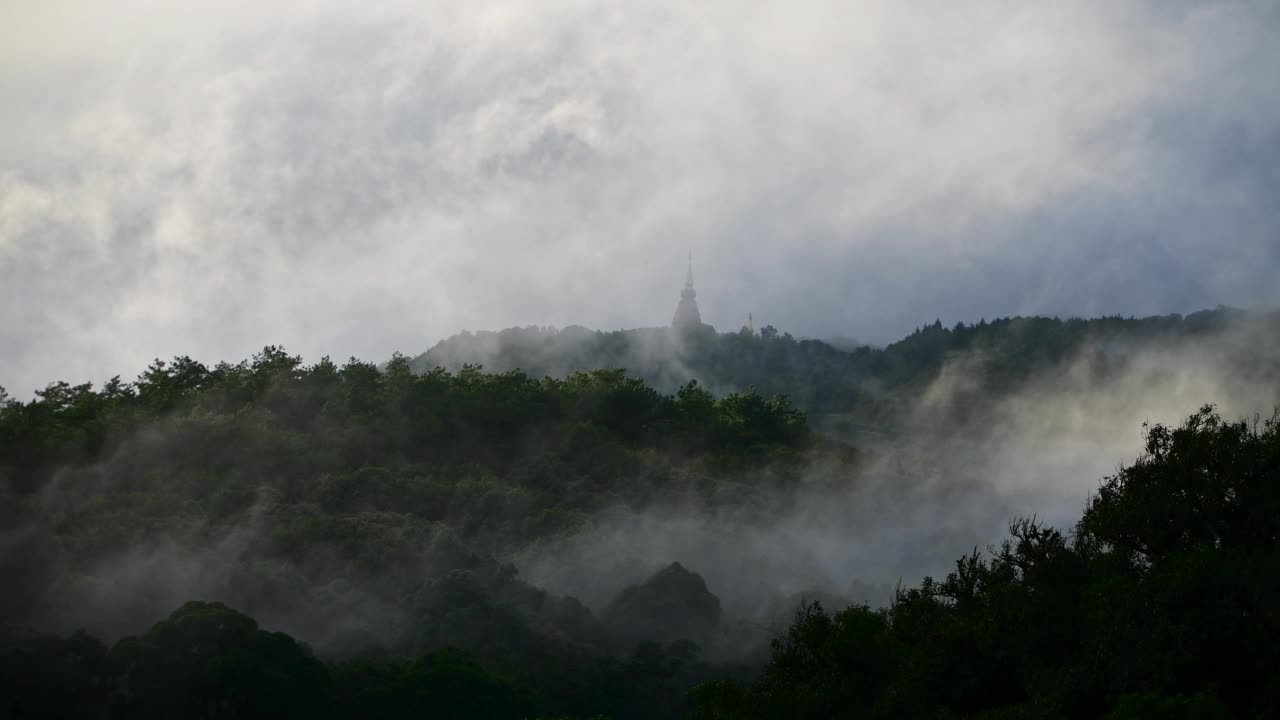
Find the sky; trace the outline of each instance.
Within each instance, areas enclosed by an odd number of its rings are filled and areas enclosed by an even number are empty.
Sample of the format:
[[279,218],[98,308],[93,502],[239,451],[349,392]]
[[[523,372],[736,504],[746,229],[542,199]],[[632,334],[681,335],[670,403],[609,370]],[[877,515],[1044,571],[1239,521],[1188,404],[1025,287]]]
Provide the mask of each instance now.
[[0,385],[19,398],[50,382],[134,378],[152,358],[186,354],[208,363],[245,358],[268,343],[282,345],[307,360],[417,353],[459,330],[578,324],[607,330],[669,323],[692,250],[702,318],[724,331],[754,320],[803,337],[843,336],[884,344],[938,318],[947,324],[1020,314],[1072,316],[1165,314],[1216,306],[1273,307],[1280,304],[1280,82],[1280,2],[1182,0],[755,2],[707,0],[485,2],[209,2],[9,0],[0,7]]

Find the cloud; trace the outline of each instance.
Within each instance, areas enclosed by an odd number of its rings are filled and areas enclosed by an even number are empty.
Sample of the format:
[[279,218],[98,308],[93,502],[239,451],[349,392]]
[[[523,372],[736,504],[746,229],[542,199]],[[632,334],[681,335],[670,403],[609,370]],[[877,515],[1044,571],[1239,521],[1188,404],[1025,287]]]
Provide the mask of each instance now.
[[622,7],[584,0],[531,3],[190,3],[179,6],[134,0],[103,7],[77,2],[9,3],[0,35],[0,346],[0,383],[21,396],[53,379],[97,379],[138,372],[151,357],[188,353],[208,361],[239,358],[270,342],[304,354],[385,358],[395,348],[413,353],[458,330],[541,324],[614,327],[664,324],[675,306],[686,249],[694,248],[703,317],[723,329],[739,326],[747,314],[799,335],[843,334],[883,342],[937,316],[951,321],[1020,313],[1147,313],[1278,303],[1280,102],[1272,87],[1280,12],[1267,2],[897,3],[766,5],[661,2]]

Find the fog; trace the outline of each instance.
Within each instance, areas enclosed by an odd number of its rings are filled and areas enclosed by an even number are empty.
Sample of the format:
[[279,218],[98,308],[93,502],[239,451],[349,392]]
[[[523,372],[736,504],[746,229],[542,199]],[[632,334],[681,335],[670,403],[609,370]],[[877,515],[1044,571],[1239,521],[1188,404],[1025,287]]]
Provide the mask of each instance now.
[[[1067,529],[1096,478],[1136,456],[1144,420],[1176,422],[1209,395],[1229,418],[1280,401],[1275,338],[1239,327],[1191,342],[1130,348],[1122,362],[1099,362],[1095,346],[1038,375],[1021,389],[983,404],[979,376],[988,358],[980,354],[956,355],[919,396],[894,434],[864,448],[870,458],[860,470],[817,462],[797,486],[752,498],[747,507],[668,503],[637,509],[614,507],[596,515],[586,530],[500,558],[517,562],[524,580],[585,602],[610,637],[599,645],[545,661],[600,669],[665,657],[653,642],[695,637],[698,650],[680,642],[667,647],[721,673],[751,673],[766,656],[767,641],[785,631],[801,604],[817,599],[829,610],[861,601],[878,607],[891,599],[896,585],[911,586],[921,575],[947,572],[956,557],[999,539],[1010,516],[1035,512]],[[147,450],[127,460],[122,454],[87,468],[65,468],[33,498],[0,497],[0,575],[8,581],[0,596],[0,611],[7,621],[65,633],[82,627],[109,641],[141,632],[178,605],[193,598],[221,601],[313,647],[326,662],[358,658],[355,669],[378,668],[385,648],[404,656],[471,640],[470,630],[508,632],[500,607],[520,600],[499,596],[448,616],[461,642],[421,642],[415,635],[423,607],[457,589],[437,582],[467,552],[443,524],[393,526],[352,554],[414,556],[410,563],[371,573],[323,542],[304,548],[301,560],[287,561],[264,554],[273,523],[282,521],[274,488],[262,487],[251,507],[228,523],[199,522],[139,531],[130,547],[104,556],[93,553],[94,532],[63,532],[79,510],[106,501],[150,462],[186,450],[183,434],[151,427],[129,439]],[[175,623],[157,628],[141,645],[174,646],[181,655],[203,654],[209,639]],[[377,523],[400,512],[366,513],[355,503],[334,510],[337,522]],[[126,511],[155,501],[145,490],[132,494],[112,498]],[[632,622],[619,599],[640,596],[630,604],[651,628]],[[569,614],[593,620],[575,601],[553,598]],[[654,577],[666,577],[667,597],[633,591],[655,586]],[[533,637],[551,645],[562,628],[552,625]],[[230,612],[213,614],[208,631],[222,631]],[[256,448],[214,447],[214,454],[253,453]],[[527,627],[514,628],[515,643],[530,641]],[[231,484],[238,467],[217,477]],[[729,478],[725,496],[741,489]],[[628,653],[627,659],[586,652]],[[324,486],[323,475],[303,482]],[[197,500],[218,505],[218,495]]]
[[[406,629],[404,611],[386,597],[375,578],[345,578],[337,558],[317,547],[302,564],[263,562],[257,556],[269,530],[276,491],[264,486],[252,508],[230,523],[196,522],[143,535],[125,549],[103,555],[91,547],[77,546],[58,530],[61,525],[79,520],[75,512],[95,503],[107,502],[116,485],[140,470],[109,460],[90,468],[64,471],[35,497],[0,496],[5,528],[0,534],[0,569],[7,580],[0,604],[7,622],[62,633],[86,629],[110,642],[126,635],[140,634],[187,601],[197,599],[217,600],[252,612],[265,626],[286,631],[324,651],[339,654],[380,642],[389,644]],[[182,451],[180,440],[144,433],[151,455]],[[433,572],[429,543],[420,556],[423,575]]]
[[694,250],[707,322],[737,328],[748,314],[803,337],[848,336],[882,344],[937,316],[947,322],[1013,314],[1146,314],[1280,303],[1276,174],[1280,105],[1272,78],[1280,57],[1276,3],[1112,0],[1049,4],[898,2],[756,4],[659,2],[624,7],[587,0],[445,3],[314,0],[264,8],[260,3],[18,0],[0,9],[0,385],[24,399],[52,378],[99,381],[160,356],[243,357],[270,342],[315,359],[326,353],[374,358],[415,351],[459,330],[534,324],[612,328],[665,324],[690,249]]
[[589,532],[522,553],[517,562],[524,576],[538,585],[578,597],[595,610],[605,606],[621,590],[674,561],[702,574],[730,617],[785,623],[804,597],[883,606],[891,601],[893,587],[916,585],[923,576],[943,577],[970,550],[984,551],[1005,538],[1010,520],[1032,516],[1069,533],[1097,485],[1142,454],[1144,426],[1157,423],[1176,426],[1207,403],[1227,418],[1269,418],[1280,406],[1280,341],[1259,322],[1245,320],[1209,337],[1106,348],[1090,346],[993,403],[977,391],[985,355],[975,352],[955,355],[905,412],[900,430],[892,436],[862,434],[856,440],[872,457],[855,477],[834,478],[818,466],[799,488],[763,502],[764,508],[711,511],[695,507],[658,507],[636,512],[621,508],[599,516]]
[[[131,502],[118,486],[145,471],[147,459],[186,451],[183,434],[149,427],[129,438],[121,451],[91,467],[64,469],[33,498],[3,497],[0,559],[11,589],[0,597],[6,617],[64,633],[83,626],[108,639],[142,631],[187,599],[219,599],[252,615],[266,626],[291,633],[330,657],[413,642],[415,613],[448,587],[435,584],[448,570],[464,566],[486,576],[504,576],[500,563],[513,562],[522,580],[559,596],[574,597],[600,617],[619,593],[675,561],[702,576],[724,610],[719,635],[703,649],[714,659],[756,658],[766,640],[783,627],[803,600],[820,599],[830,608],[856,603],[885,606],[896,588],[948,573],[961,555],[999,543],[1013,518],[1032,516],[1069,532],[1097,483],[1140,455],[1145,423],[1176,424],[1208,402],[1228,418],[1270,416],[1280,404],[1280,345],[1263,314],[1240,313],[1224,329],[1210,334],[1129,342],[1092,343],[1020,384],[995,394],[981,387],[986,353],[953,354],[932,381],[912,392],[889,432],[852,437],[865,458],[855,470],[816,461],[799,483],[743,502],[662,502],[642,508],[610,507],[591,518],[582,531],[529,545],[493,560],[479,559],[449,527],[450,520],[409,524],[400,515],[350,515],[350,522],[364,524],[370,553],[402,559],[385,573],[356,566],[336,546],[310,547],[301,561],[283,562],[266,552],[273,524],[290,521],[277,489],[263,484],[248,511],[219,522],[203,521],[145,533],[123,551],[90,561],[91,549],[75,547],[58,528],[97,502]],[[667,373],[685,373],[679,341],[633,349],[631,356],[668,364]],[[639,333],[632,340],[665,336]]]

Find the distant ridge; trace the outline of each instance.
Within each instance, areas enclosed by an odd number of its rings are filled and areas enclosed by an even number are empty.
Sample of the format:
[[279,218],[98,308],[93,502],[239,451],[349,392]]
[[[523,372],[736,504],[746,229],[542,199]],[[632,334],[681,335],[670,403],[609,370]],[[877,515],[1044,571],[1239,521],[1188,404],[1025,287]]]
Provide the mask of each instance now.
[[691,332],[662,328],[598,331],[579,326],[510,328],[499,331],[466,332],[450,337],[411,359],[410,368],[421,373],[440,366],[453,371],[469,363],[494,372],[520,370],[534,377],[564,377],[575,372],[603,368],[622,368],[663,392],[672,393],[692,379],[717,394],[754,387],[764,395],[785,394],[822,424],[822,416],[848,423],[878,426],[892,422],[899,409],[935,377],[946,363],[968,353],[982,353],[982,366],[975,379],[975,392],[997,396],[1054,367],[1084,357],[1096,372],[1106,372],[1142,348],[1171,343],[1218,343],[1225,362],[1240,364],[1240,372],[1274,374],[1280,363],[1280,311],[1253,311],[1222,307],[1211,310],[1140,318],[1112,316],[1090,319],[1017,316],[945,327],[937,320],[882,348],[837,341],[800,340],[767,326],[759,334],[744,332],[719,333],[705,325]]

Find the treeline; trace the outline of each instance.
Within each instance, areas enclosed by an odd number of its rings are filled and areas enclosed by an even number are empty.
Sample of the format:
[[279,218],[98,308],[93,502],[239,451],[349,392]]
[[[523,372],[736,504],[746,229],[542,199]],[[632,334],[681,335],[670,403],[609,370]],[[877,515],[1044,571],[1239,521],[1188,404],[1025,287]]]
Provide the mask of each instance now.
[[563,379],[529,377],[522,372],[486,373],[470,365],[456,372],[411,373],[407,360],[399,356],[382,368],[353,359],[340,367],[326,359],[307,367],[278,347],[268,347],[248,361],[209,367],[187,357],[155,362],[131,384],[114,378],[104,385],[53,383],[28,402],[0,401],[0,484],[17,499],[8,511],[17,513],[57,476],[61,486],[76,485],[92,499],[64,517],[60,531],[74,535],[93,530],[95,552],[138,540],[141,533],[234,519],[269,497],[272,508],[296,506],[321,515],[380,511],[448,525],[468,542],[493,551],[573,529],[590,513],[606,505],[698,501],[730,484],[745,492],[797,478],[815,452],[843,464],[854,462],[855,451],[812,434],[803,415],[783,396],[767,398],[753,391],[714,396],[692,381],[666,396],[618,370],[582,372]]
[[[598,429],[611,442],[629,448],[658,448],[686,456],[714,453],[726,459],[763,447],[803,449],[812,439],[803,415],[783,396],[768,398],[752,390],[716,398],[690,380],[673,395],[663,395],[620,370],[577,372],[566,378],[534,378],[522,372],[486,373],[476,366],[464,366],[454,374],[438,367],[426,373],[412,373],[407,359],[398,356],[383,368],[353,359],[340,367],[326,358],[311,366],[271,345],[248,361],[209,367],[188,357],[156,361],[133,383],[114,378],[97,390],[90,384],[51,383],[26,404],[11,398],[0,398],[0,480],[22,493],[46,483],[53,468],[89,461],[114,451],[140,425],[159,419],[181,418],[196,424],[210,424],[215,417],[254,413],[257,427],[305,434],[323,454],[309,458],[317,462],[353,466],[387,461],[444,463],[479,462],[495,468],[506,467],[538,446],[546,447]],[[236,426],[255,424],[237,416]]]
[[[659,328],[604,332],[572,327],[561,330],[534,327],[458,334],[410,360],[415,372],[479,362],[496,371],[519,368],[536,377],[560,377],[589,368],[622,368],[658,388],[674,388],[693,377],[714,392],[731,392],[754,386],[765,395],[784,393],[813,418],[843,416],[852,421],[893,429],[918,394],[948,362],[959,356],[981,357],[971,368],[972,402],[985,402],[1018,392],[1023,383],[1073,362],[1084,362],[1102,383],[1142,349],[1163,351],[1180,342],[1214,346],[1224,364],[1245,375],[1276,380],[1280,351],[1273,338],[1280,337],[1280,312],[1248,311],[1221,308],[1188,314],[1132,318],[1061,319],[1041,317],[1012,317],[946,327],[938,320],[883,348],[866,346],[845,350],[817,340],[798,340],[767,325],[757,335],[746,332],[717,333],[708,326],[688,333]],[[1240,337],[1223,338],[1234,329]]]

